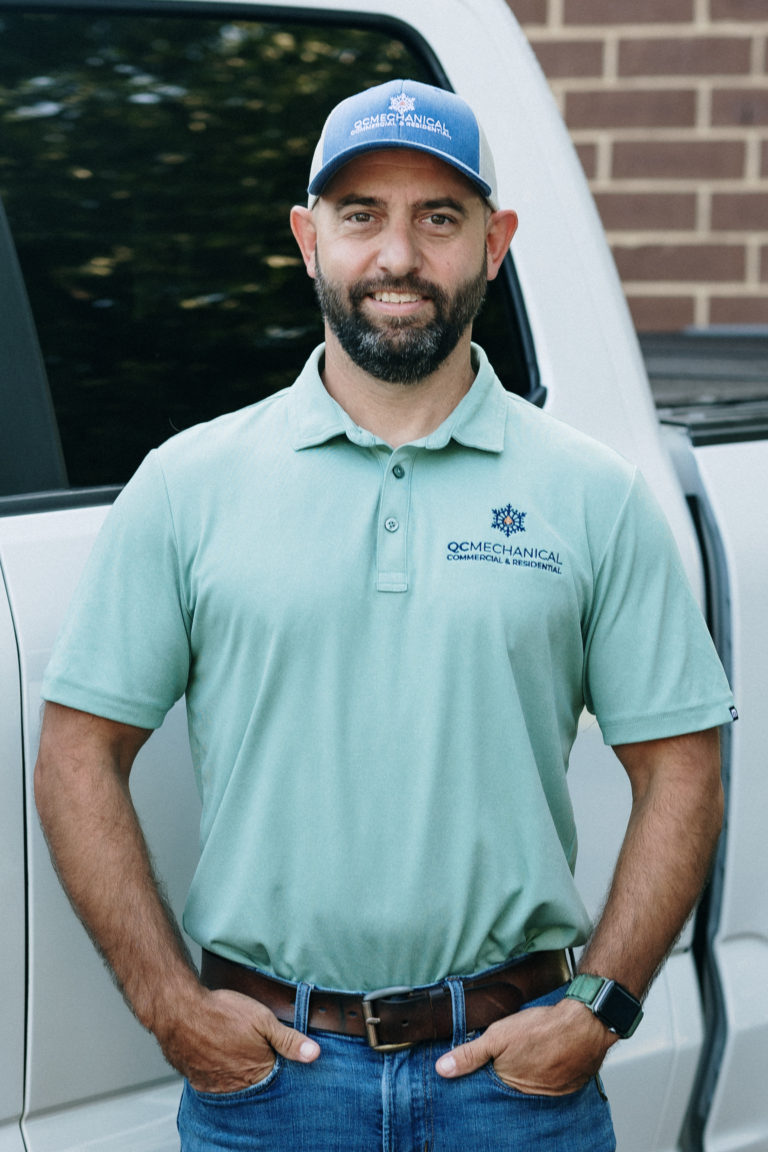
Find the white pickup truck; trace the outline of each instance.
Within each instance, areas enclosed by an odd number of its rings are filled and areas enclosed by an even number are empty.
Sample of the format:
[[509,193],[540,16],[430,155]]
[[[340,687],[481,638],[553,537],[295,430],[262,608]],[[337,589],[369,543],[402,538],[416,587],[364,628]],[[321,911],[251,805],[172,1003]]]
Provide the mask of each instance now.
[[[31,782],[40,722],[39,684],[63,613],[107,506],[149,448],[181,428],[252,401],[289,383],[321,333],[312,295],[287,228],[288,207],[302,198],[311,149],[327,110],[343,95],[384,79],[408,75],[453,87],[475,106],[497,157],[502,202],[521,216],[513,251],[477,329],[506,386],[613,446],[641,466],[667,514],[732,681],[742,719],[723,736],[728,820],[709,891],[650,994],[644,1022],[634,1037],[612,1049],[605,1067],[621,1152],[755,1152],[768,1150],[768,771],[768,604],[768,422],[760,388],[746,406],[666,408],[660,421],[614,267],[579,165],[534,57],[503,0],[0,0],[0,526],[0,1035],[0,1152],[172,1152],[179,1083],[123,1004],[58,886],[35,815]],[[142,752],[133,789],[155,858],[177,910],[195,863],[198,813],[182,711],[177,707]],[[591,908],[599,906],[629,811],[626,778],[586,713],[571,765],[581,847],[577,876]]]

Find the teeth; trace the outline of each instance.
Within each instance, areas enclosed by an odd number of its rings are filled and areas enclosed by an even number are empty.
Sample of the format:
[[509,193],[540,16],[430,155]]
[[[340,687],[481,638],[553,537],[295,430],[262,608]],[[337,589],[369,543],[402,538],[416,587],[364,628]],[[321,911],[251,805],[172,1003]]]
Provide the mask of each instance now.
[[421,299],[420,295],[404,293],[388,292],[383,291],[374,293],[374,299],[381,302],[392,303],[404,303],[417,302]]

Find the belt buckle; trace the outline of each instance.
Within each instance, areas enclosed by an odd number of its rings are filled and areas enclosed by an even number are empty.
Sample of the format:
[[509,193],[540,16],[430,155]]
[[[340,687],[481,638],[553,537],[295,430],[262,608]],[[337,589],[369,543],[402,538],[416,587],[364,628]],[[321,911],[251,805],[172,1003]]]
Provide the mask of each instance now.
[[415,1041],[402,1042],[390,1044],[383,1044],[378,1041],[377,1027],[381,1021],[379,1017],[374,1014],[375,1010],[372,1004],[376,1001],[398,995],[410,995],[415,990],[409,986],[391,986],[366,993],[362,999],[363,1009],[363,1018],[366,1031],[367,1042],[372,1049],[379,1052],[391,1052],[412,1047]]

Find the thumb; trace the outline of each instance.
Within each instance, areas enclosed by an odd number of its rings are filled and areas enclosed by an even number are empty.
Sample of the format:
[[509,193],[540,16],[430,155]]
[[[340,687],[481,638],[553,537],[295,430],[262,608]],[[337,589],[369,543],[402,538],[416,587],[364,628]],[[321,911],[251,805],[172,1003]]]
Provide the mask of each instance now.
[[277,1018],[273,1017],[268,1028],[263,1033],[264,1037],[275,1051],[287,1059],[303,1063],[309,1063],[317,1059],[321,1051],[320,1046],[312,1039],[300,1032],[281,1023]]
[[436,1063],[436,1071],[445,1078],[453,1078],[463,1076],[480,1068],[496,1055],[488,1038],[487,1032],[474,1040],[459,1046],[444,1054]]

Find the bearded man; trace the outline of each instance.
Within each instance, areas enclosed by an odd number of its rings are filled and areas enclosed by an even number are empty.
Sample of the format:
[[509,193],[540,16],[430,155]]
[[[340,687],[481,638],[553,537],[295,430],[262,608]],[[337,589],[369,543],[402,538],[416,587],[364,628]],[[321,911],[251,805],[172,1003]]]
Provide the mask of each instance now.
[[[351,97],[331,112],[314,156],[307,205],[294,208],[290,221],[324,317],[325,339],[292,387],[254,406],[182,433],[151,454],[113,507],[45,677],[46,712],[36,779],[39,809],[63,883],[138,1016],[185,1079],[179,1117],[182,1152],[245,1149],[361,1152],[376,1148],[460,1152],[607,1152],[616,1145],[598,1070],[609,1047],[638,1027],[642,997],[684,922],[704,880],[721,819],[717,726],[731,719],[732,697],[662,518],[632,465],[503,389],[472,335],[472,322],[515,234],[517,215],[500,207],[489,147],[470,108],[451,92],[397,80]],[[185,909],[184,928],[204,949],[198,976],[156,886],[127,786],[134,755],[184,693],[202,806],[201,855]],[[633,809],[608,900],[597,925],[591,925],[573,881],[576,836],[565,775],[583,707],[592,710],[632,784]],[[528,546],[558,563],[521,564],[515,535],[523,532]],[[582,944],[579,971],[569,972],[565,953]]]

